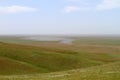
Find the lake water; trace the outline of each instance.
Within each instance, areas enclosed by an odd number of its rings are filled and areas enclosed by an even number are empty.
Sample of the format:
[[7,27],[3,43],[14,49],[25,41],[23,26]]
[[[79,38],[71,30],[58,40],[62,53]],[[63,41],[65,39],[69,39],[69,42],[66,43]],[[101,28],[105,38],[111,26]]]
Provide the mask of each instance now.
[[26,39],[38,41],[59,41],[60,43],[67,44],[73,44],[71,43],[75,40],[74,39],[62,37],[58,37],[48,36],[33,36],[29,37],[23,38]]

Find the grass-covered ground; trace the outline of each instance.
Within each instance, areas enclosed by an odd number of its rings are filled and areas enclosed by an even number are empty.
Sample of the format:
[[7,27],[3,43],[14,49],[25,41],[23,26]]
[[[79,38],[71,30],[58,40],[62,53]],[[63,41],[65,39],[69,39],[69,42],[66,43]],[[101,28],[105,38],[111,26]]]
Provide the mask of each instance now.
[[111,46],[112,45],[116,46],[120,46],[120,37],[118,36],[85,36],[87,37],[84,36],[79,38],[79,36],[76,41],[75,39],[74,43],[78,44],[81,44],[86,45],[84,44],[89,45],[87,44],[92,45],[107,45]]
[[116,62],[108,64],[97,66],[87,68],[77,69],[67,71],[57,72],[50,73],[38,74],[23,75],[19,75],[5,76],[0,76],[0,80],[120,80],[120,62]]
[[[21,39],[21,37],[7,36],[6,37],[2,36],[0,39],[0,80],[119,80],[120,78],[120,46],[114,44],[119,43],[119,39],[118,37],[114,39],[113,37],[105,39],[106,38],[98,38],[93,40],[90,38],[86,38],[86,40],[82,43],[83,38],[80,40],[76,39],[73,44],[63,44],[56,42],[46,42],[27,40]],[[109,43],[104,44],[103,41]]]

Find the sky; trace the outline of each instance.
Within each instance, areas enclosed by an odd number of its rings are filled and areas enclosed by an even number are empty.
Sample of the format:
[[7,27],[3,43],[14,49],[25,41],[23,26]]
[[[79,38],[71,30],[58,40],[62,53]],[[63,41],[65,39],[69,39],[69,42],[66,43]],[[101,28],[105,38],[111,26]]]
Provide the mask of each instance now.
[[105,34],[120,34],[120,0],[0,0],[0,34],[66,34],[64,35],[71,34],[93,34],[95,35],[100,34],[104,35]]

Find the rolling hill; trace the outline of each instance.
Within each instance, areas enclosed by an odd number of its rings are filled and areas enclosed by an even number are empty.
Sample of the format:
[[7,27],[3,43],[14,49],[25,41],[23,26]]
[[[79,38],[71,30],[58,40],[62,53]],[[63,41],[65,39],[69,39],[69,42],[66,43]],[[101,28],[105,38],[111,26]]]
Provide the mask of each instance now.
[[47,42],[29,41],[27,42],[26,40],[21,42],[18,42],[22,40],[17,40],[18,38],[14,41],[12,42],[9,40],[1,41],[0,44],[0,80],[47,80],[119,80],[120,78],[120,47],[117,45],[99,45],[87,44],[87,43],[83,45],[84,44],[69,44],[71,45],[62,44],[54,42]]

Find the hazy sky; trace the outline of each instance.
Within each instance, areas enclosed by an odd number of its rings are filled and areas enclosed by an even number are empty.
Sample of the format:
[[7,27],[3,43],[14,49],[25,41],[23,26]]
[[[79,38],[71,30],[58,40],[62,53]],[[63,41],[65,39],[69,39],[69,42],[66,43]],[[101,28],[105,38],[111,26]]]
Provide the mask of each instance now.
[[0,0],[0,34],[120,34],[120,0]]

